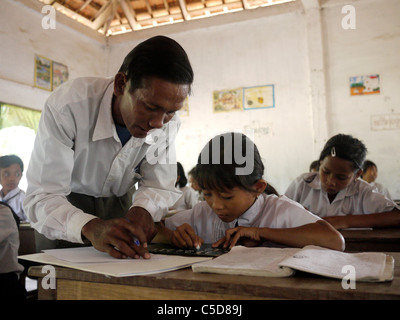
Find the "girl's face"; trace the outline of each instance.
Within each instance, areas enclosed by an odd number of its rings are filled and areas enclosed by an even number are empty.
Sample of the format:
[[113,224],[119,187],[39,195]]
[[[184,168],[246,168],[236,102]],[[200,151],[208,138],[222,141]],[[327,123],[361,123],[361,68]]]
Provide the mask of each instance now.
[[207,190],[203,189],[203,195],[205,200],[215,213],[222,221],[227,222],[231,222],[238,218],[251,207],[254,203],[258,194],[262,192],[266,186],[266,182],[260,180],[255,186],[255,190],[256,191],[252,192],[236,187],[232,189],[221,192],[213,190]]
[[344,189],[352,183],[356,179],[361,175],[361,170],[355,171],[352,162],[348,160],[342,159],[338,157],[333,157],[329,155],[321,161],[319,170],[322,189],[326,192],[331,195],[337,194],[340,190]]

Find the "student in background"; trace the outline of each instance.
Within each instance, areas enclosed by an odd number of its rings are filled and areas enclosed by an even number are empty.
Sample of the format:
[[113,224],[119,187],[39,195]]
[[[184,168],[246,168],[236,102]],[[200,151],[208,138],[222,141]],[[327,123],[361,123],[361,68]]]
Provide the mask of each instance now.
[[24,211],[23,206],[23,201],[25,198],[25,192],[18,187],[20,181],[22,177],[24,167],[23,162],[19,156],[13,155],[6,155],[1,157],[0,158],[0,183],[2,187],[0,194],[0,200],[6,203],[11,206],[14,211],[20,219],[22,221],[29,221],[29,220]]
[[[173,245],[180,247],[196,247],[204,243],[211,243],[215,246],[232,247],[238,243],[248,246],[260,245],[265,242],[271,242],[296,247],[301,247],[312,244],[339,250],[344,250],[344,241],[341,235],[328,223],[304,209],[301,205],[283,196],[279,197],[273,194],[268,195],[264,192],[268,183],[263,179],[264,167],[257,148],[249,138],[239,133],[228,133],[215,137],[207,144],[200,154],[196,170],[198,182],[203,191],[205,201],[198,204],[191,210],[180,212],[165,220],[165,227],[159,230]],[[238,154],[242,155],[245,149],[245,163]],[[219,144],[220,148],[212,148],[211,144]],[[232,160],[225,163],[226,157]],[[214,159],[218,159],[216,165]]]
[[195,190],[197,194],[199,202],[200,201],[204,201],[204,198],[202,194],[202,191],[199,185],[198,184],[196,176],[196,167],[194,167],[189,171],[188,176],[189,184],[193,190]]
[[391,196],[387,188],[382,185],[382,184],[375,182],[378,176],[378,171],[377,167],[375,163],[369,160],[364,161],[363,170],[361,177],[364,180],[368,182],[368,183],[376,188],[378,192],[384,194],[387,198],[391,199]]
[[400,226],[400,211],[397,205],[380,193],[374,192],[375,188],[359,178],[361,174],[367,150],[364,144],[359,140],[349,135],[339,134],[329,139],[325,145],[320,155],[320,167],[318,172],[303,174],[291,183],[284,195],[298,202],[311,212],[323,218],[338,229],[354,227],[379,227]]
[[310,164],[309,171],[310,172],[318,172],[319,168],[319,162],[320,161],[316,160],[314,161]]
[[185,173],[184,169],[181,163],[177,161],[177,181],[175,185],[182,192],[182,196],[179,199],[169,210],[173,210],[180,211],[190,209],[198,202],[198,197],[194,189],[187,185],[188,182]]
[[0,299],[2,300],[6,299],[15,301],[25,299],[26,295],[26,291],[19,279],[20,275],[24,269],[24,267],[18,263],[19,235],[17,224],[17,222],[12,213],[12,210],[6,205],[0,203]]

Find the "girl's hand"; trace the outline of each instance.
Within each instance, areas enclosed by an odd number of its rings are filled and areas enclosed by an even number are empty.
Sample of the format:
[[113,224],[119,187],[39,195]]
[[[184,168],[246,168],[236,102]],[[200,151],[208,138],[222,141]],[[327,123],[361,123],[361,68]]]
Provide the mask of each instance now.
[[203,244],[204,240],[196,235],[195,231],[194,230],[189,224],[186,223],[182,225],[178,227],[177,227],[175,231],[173,231],[171,238],[171,243],[176,246],[180,248],[188,248],[199,247]]
[[261,241],[260,234],[260,228],[250,227],[237,227],[230,229],[226,230],[225,237],[219,240],[212,245],[213,247],[217,247],[223,244],[223,248],[227,248],[229,245],[229,249],[236,245],[240,238],[242,244],[246,246],[254,246],[258,245]]

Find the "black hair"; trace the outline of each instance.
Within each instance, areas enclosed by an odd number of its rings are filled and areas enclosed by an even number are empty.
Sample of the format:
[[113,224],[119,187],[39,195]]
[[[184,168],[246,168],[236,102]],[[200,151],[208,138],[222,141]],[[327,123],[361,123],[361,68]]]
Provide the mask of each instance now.
[[155,36],[137,45],[125,58],[118,72],[124,72],[131,84],[130,91],[143,87],[143,80],[147,77],[157,77],[170,82],[178,84],[192,84],[194,77],[193,71],[187,55],[185,51],[176,41],[164,36]]
[[178,179],[180,180],[176,182],[175,186],[179,185],[180,189],[181,188],[186,186],[188,181],[186,176],[185,173],[184,169],[181,163],[179,162],[177,162],[177,176],[181,178]]
[[318,160],[314,160],[316,161],[312,161],[309,167],[309,169],[310,173],[314,168],[317,172],[319,170],[319,166],[320,164]]
[[[222,192],[238,187],[248,191],[253,191],[253,185],[260,179],[262,179],[264,172],[264,167],[258,150],[255,144],[245,135],[240,133],[231,132],[216,136],[208,142],[201,152],[195,169],[197,182],[202,189],[215,190]],[[247,164],[251,167],[249,173],[243,173],[247,168]],[[251,163],[247,163],[250,159]],[[242,171],[237,169],[244,169]]]
[[370,160],[365,160],[364,164],[363,165],[363,171],[365,172],[371,167],[375,167],[377,168],[376,164]]
[[326,143],[320,155],[319,161],[322,161],[325,157],[330,156],[336,156],[343,159],[351,161],[355,170],[359,170],[363,168],[363,164],[367,153],[367,149],[363,142],[355,138],[350,135],[341,134],[337,134],[329,139]]
[[23,162],[20,157],[19,157],[16,155],[6,155],[0,157],[0,168],[7,168],[14,164],[18,164],[20,166],[21,170],[22,173],[24,169],[24,167]]

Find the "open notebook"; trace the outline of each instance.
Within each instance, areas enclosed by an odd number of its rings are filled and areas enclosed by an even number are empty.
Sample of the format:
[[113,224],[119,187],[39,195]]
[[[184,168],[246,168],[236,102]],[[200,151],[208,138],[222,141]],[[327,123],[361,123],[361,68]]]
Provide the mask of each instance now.
[[373,282],[390,281],[393,279],[394,267],[394,258],[385,254],[376,252],[346,253],[315,246],[307,246],[301,249],[295,248],[271,248],[261,247],[249,248],[241,246],[236,246],[228,253],[209,261],[193,265],[191,269],[195,272],[201,272],[225,274],[244,275],[271,277],[287,277],[293,275],[297,270],[338,279],[342,279],[348,274],[349,270],[354,270],[355,281],[369,281]]
[[40,263],[60,266],[117,277],[121,277],[161,273],[188,267],[196,263],[207,261],[211,259],[210,257],[189,257],[155,254],[151,254],[151,259],[116,259],[103,252],[98,251],[92,247],[82,247],[78,248],[57,249],[44,250],[44,253],[40,253],[20,256],[17,258]]

